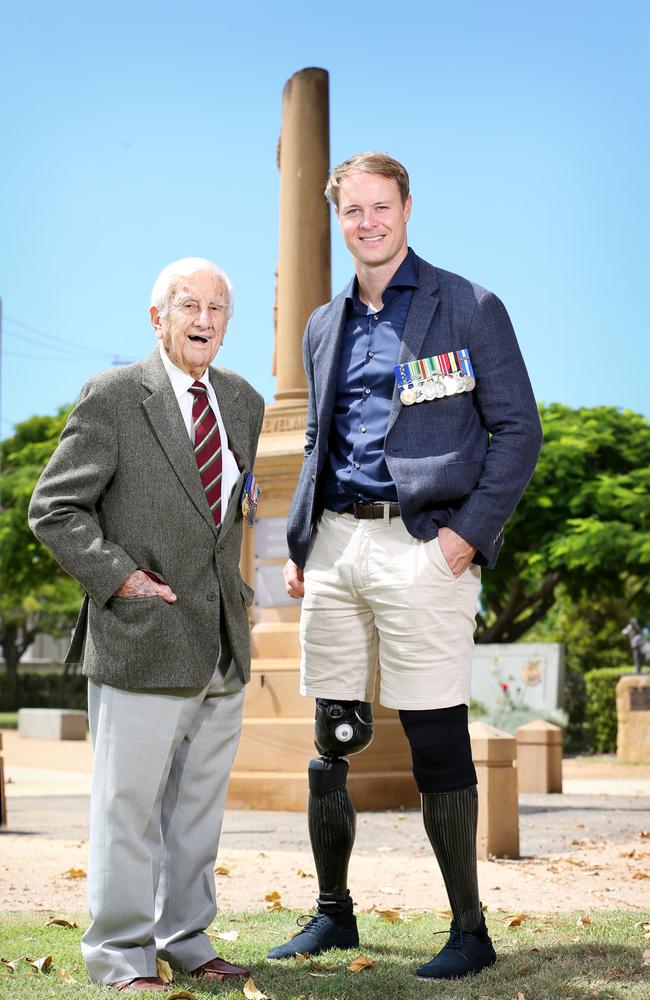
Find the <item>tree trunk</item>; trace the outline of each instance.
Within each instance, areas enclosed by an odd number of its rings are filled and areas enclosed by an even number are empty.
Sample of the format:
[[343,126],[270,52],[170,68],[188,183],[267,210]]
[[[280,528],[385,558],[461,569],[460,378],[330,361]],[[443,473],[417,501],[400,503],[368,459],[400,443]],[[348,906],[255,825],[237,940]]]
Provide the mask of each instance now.
[[4,624],[2,639],[2,645],[7,681],[6,707],[7,711],[16,711],[18,706],[18,669],[21,653],[18,643],[18,626]]
[[535,624],[545,616],[555,600],[555,590],[559,577],[558,572],[551,572],[545,577],[537,591],[531,594],[526,594],[524,581],[520,579],[515,580],[506,601],[491,624],[487,627],[481,615],[479,630],[476,637],[476,643],[504,643],[518,641]]

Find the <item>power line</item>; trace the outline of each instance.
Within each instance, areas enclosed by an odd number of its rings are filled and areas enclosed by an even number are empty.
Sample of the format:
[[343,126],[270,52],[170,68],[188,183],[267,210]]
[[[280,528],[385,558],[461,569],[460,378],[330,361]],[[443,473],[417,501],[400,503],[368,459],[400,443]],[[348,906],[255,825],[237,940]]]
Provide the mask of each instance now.
[[10,330],[6,330],[7,335],[16,339],[23,345],[30,344],[41,349],[48,348],[57,351],[59,355],[63,354],[70,357],[84,357],[89,359],[98,358],[108,358],[113,356],[108,352],[100,352],[91,348],[82,348],[60,347],[55,343],[47,343],[22,332],[18,332]]
[[5,319],[14,325],[39,337],[45,338],[48,343],[57,343],[78,350],[89,352],[102,357],[112,356],[107,352],[103,352],[71,340],[48,333],[16,319],[5,315]]

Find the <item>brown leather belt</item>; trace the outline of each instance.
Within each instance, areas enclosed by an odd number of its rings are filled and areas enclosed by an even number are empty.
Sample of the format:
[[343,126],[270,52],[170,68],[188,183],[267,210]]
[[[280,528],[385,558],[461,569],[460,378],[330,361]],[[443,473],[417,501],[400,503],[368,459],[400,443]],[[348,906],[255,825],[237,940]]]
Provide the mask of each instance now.
[[386,503],[380,502],[365,502],[359,501],[354,503],[349,507],[341,512],[351,514],[358,519],[382,519],[386,517],[385,508],[388,508],[388,517],[391,518],[401,516],[400,507],[399,503],[395,502]]

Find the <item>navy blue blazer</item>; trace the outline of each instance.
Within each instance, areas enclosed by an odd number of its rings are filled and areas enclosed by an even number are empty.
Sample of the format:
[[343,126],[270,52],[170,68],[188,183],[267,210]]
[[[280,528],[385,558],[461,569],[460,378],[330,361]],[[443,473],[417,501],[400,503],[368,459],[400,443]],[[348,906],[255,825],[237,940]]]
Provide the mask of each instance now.
[[[494,567],[502,541],[504,524],[513,512],[535,468],[542,440],[540,419],[528,376],[506,308],[494,294],[463,278],[417,259],[419,286],[413,293],[400,350],[399,363],[468,348],[476,382],[474,390],[404,407],[395,384],[385,442],[386,464],[396,485],[403,521],[411,535],[426,542],[436,536],[440,527],[449,526],[477,549],[476,562]],[[303,356],[309,391],[305,456],[288,519],[287,534],[290,556],[303,569],[322,508],[318,482],[325,468],[345,316],[345,291],[328,303],[317,308],[308,321],[303,342]]]

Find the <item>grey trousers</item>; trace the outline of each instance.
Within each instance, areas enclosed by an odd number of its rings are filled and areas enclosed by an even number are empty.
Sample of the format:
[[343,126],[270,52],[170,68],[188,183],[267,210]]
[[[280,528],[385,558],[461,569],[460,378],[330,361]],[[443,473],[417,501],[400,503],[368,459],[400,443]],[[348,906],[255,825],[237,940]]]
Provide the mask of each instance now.
[[89,908],[92,922],[82,940],[82,953],[92,982],[107,983],[156,975],[156,954],[177,966],[190,971],[216,956],[206,932],[217,911],[213,869],[218,847],[229,777],[240,736],[244,691],[232,664],[223,676],[218,669],[209,685],[202,690],[132,692],[89,681],[89,719],[94,750],[88,874]]

